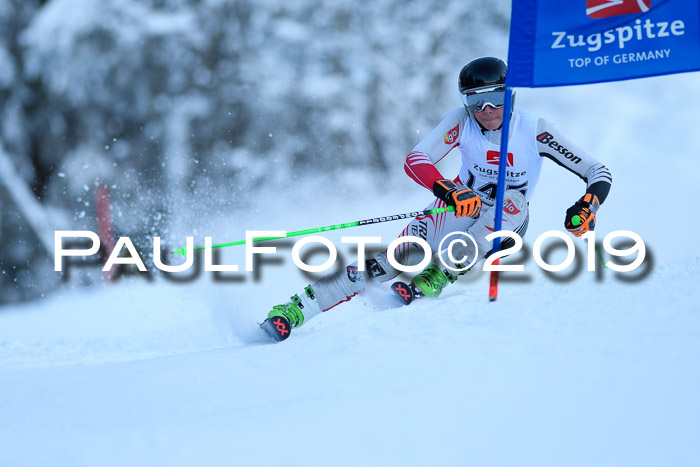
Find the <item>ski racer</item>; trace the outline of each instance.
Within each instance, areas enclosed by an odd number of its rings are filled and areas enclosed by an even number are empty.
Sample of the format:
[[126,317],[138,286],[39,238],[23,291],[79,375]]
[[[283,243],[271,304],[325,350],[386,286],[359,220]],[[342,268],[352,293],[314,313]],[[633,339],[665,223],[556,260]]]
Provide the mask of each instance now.
[[[503,60],[493,57],[482,57],[470,61],[460,71],[458,85],[463,105],[449,113],[405,158],[405,172],[420,186],[430,191],[436,198],[426,209],[453,206],[456,211],[417,217],[404,229],[400,236],[416,236],[426,241],[433,251],[437,251],[441,240],[451,232],[467,232],[476,240],[477,248],[469,245],[452,257],[467,258],[463,263],[455,263],[444,257],[444,264],[455,267],[451,270],[434,261],[409,283],[411,298],[438,297],[445,286],[458,278],[452,271],[473,260],[479,261],[489,255],[491,247],[484,237],[494,231],[494,215],[507,65]],[[597,209],[605,200],[611,187],[612,178],[608,169],[568,139],[552,123],[520,109],[511,111],[502,229],[524,236],[528,226],[529,202],[539,178],[543,159],[549,159],[585,181],[585,192],[565,213],[564,227],[576,237],[594,229]],[[261,326],[275,340],[285,340],[292,330],[316,315],[352,298],[371,282],[384,282],[396,277],[400,273],[388,263],[387,254],[393,254],[400,264],[416,264],[414,257],[423,257],[423,249],[408,240],[392,252],[385,251],[366,260],[363,272],[355,263],[306,287],[303,292],[292,297],[290,302],[274,306]],[[463,161],[457,178],[447,179],[434,165],[457,147]],[[509,239],[502,241],[502,249],[509,248]]]

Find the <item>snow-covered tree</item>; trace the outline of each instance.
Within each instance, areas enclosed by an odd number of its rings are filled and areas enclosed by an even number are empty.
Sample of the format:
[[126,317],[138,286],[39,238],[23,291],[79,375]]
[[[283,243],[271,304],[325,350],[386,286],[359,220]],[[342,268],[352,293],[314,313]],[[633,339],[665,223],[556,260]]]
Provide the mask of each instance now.
[[[282,185],[325,176],[341,182],[348,169],[380,181],[402,173],[402,159],[422,134],[456,104],[456,76],[463,63],[477,55],[504,53],[503,33],[507,28],[509,2],[390,0],[370,2],[311,0],[62,0],[19,2],[0,0],[0,138],[24,179],[43,203],[66,213],[71,225],[56,227],[96,229],[91,194],[98,182],[112,187],[117,232],[142,238],[166,232],[182,210],[213,209],[220,213],[244,209],[263,184]],[[0,260],[5,264],[27,261],[28,257],[1,249]],[[17,226],[5,219],[2,242],[18,239]]]

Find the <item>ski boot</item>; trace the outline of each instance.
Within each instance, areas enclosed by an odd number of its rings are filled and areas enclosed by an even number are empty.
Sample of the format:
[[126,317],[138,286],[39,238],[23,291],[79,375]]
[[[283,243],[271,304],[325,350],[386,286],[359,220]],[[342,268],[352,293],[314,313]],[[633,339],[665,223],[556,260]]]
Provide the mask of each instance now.
[[260,325],[267,335],[276,341],[283,341],[289,337],[292,329],[301,326],[305,320],[305,311],[308,319],[321,311],[315,300],[315,295],[311,286],[307,286],[303,298],[298,295],[291,296],[291,302],[279,305],[275,305],[269,313],[267,318]]
[[445,286],[449,283],[453,283],[457,280],[457,276],[447,269],[441,270],[437,265],[429,265],[420,273],[413,278],[410,284],[402,282],[396,282],[390,286],[398,300],[404,305],[408,305],[417,299],[425,297],[431,298],[435,298],[439,296]]

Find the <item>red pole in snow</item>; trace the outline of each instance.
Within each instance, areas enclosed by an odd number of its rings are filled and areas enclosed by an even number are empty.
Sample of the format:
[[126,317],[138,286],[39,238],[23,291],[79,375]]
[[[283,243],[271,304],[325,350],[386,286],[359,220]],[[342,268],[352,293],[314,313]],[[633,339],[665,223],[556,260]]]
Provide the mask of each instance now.
[[[100,241],[100,249],[102,264],[105,264],[115,245],[114,231],[111,208],[111,199],[109,187],[103,183],[97,186],[95,190],[95,200],[98,230],[98,234]],[[103,281],[108,282],[114,281],[115,276],[115,266],[109,270],[103,272]]]

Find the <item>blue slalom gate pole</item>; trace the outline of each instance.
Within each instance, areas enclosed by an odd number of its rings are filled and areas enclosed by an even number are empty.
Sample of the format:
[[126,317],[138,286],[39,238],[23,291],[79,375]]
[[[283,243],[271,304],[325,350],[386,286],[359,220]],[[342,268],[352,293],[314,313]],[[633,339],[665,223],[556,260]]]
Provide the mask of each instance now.
[[[508,142],[511,116],[512,98],[512,88],[507,85],[507,77],[506,79],[506,85],[501,138],[498,175],[496,200],[495,205],[495,215],[494,232],[499,232],[502,228],[502,217],[505,187],[505,179],[507,167]],[[491,271],[490,276],[489,301],[492,302],[497,299],[498,291],[498,271]],[[493,242],[492,254],[500,251],[501,241],[501,237],[496,237]],[[492,264],[496,267],[499,263],[498,259]]]

